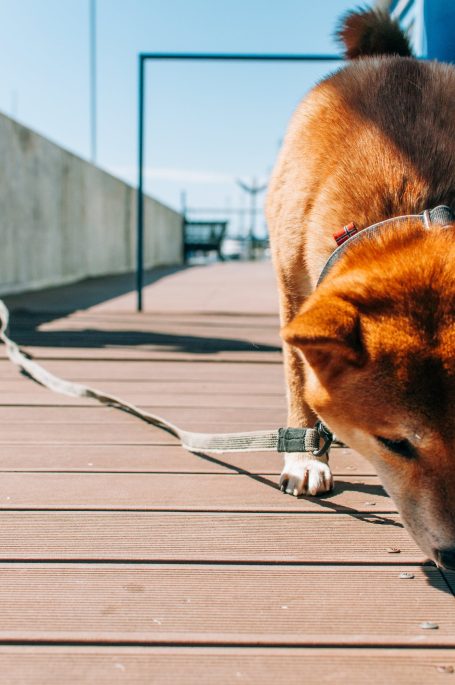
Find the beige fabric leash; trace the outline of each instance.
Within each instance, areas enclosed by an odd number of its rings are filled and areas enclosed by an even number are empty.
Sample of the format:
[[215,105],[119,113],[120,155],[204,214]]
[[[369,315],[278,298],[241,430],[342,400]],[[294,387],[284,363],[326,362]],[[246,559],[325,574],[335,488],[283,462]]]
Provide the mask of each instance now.
[[183,430],[174,424],[158,415],[143,410],[135,405],[86,385],[65,380],[51,373],[25,354],[7,334],[9,322],[9,312],[4,302],[0,299],[0,339],[5,344],[8,358],[26,374],[34,380],[54,392],[73,397],[86,397],[127,412],[175,436],[184,448],[191,452],[209,452],[213,453],[263,451],[296,452],[311,452],[317,455],[322,455],[328,451],[333,437],[320,423],[314,428],[304,428],[300,429],[282,428],[275,430],[217,434],[191,432]]

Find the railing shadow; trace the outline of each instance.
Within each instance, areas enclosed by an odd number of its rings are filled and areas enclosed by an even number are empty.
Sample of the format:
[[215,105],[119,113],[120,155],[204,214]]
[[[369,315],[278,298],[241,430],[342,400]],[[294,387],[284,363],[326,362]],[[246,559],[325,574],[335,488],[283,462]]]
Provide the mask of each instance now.
[[148,332],[133,330],[126,331],[93,329],[46,331],[39,330],[40,326],[45,322],[41,319],[37,319],[28,327],[24,329],[18,317],[10,326],[11,336],[19,345],[39,347],[74,348],[118,348],[139,347],[144,350],[152,351],[157,349],[168,352],[181,352],[193,354],[215,354],[221,352],[268,352],[281,353],[281,348],[276,345],[265,344],[239,338],[210,337],[180,334],[168,332]]
[[[216,329],[212,328],[209,336],[180,333],[169,331],[117,330],[103,330],[92,328],[87,328],[76,330],[42,330],[43,325],[78,311],[88,309],[99,304],[132,292],[134,288],[133,274],[87,279],[79,283],[3,298],[12,315],[10,329],[12,338],[20,345],[37,347],[76,348],[125,348],[133,346],[148,350],[197,354],[206,354],[224,352],[281,352],[281,345],[262,343],[236,336],[226,337],[212,335]],[[150,285],[166,277],[191,267],[161,267],[145,273],[144,285]],[[161,322],[161,328],[166,325]]]
[[[19,314],[37,315],[43,322],[52,320],[79,310],[84,310],[135,291],[135,273],[130,273],[88,278],[74,283],[8,296],[3,298],[11,313]],[[184,264],[176,266],[158,267],[144,271],[144,286],[150,285],[176,273],[192,268]]]

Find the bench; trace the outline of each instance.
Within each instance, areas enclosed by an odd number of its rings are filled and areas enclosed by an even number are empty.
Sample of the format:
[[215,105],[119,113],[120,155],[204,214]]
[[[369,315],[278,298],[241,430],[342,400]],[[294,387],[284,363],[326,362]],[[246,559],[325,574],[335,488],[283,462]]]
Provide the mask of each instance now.
[[184,220],[184,261],[186,262],[190,254],[198,252],[208,253],[213,251],[217,252],[218,258],[223,261],[223,257],[221,252],[222,244],[227,229],[228,221],[190,221]]

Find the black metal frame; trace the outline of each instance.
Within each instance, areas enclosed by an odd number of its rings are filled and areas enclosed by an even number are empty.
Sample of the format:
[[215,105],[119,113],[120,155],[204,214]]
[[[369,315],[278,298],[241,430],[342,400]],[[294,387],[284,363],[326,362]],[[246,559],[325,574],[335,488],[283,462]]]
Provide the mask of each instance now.
[[343,57],[336,55],[260,54],[186,53],[139,53],[138,58],[139,74],[138,113],[138,181],[137,204],[136,253],[136,274],[137,310],[142,312],[143,306],[142,292],[143,288],[143,257],[144,235],[144,191],[143,187],[145,146],[144,124],[145,114],[145,65],[147,61],[178,60],[207,61],[259,61],[264,62],[268,61],[285,62],[299,61],[322,62],[333,62],[342,61]]

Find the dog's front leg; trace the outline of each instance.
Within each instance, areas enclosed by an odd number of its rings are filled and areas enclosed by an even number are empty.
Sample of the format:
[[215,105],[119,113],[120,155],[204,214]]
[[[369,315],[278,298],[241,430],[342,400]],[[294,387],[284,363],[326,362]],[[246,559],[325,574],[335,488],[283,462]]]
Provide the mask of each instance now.
[[297,496],[304,494],[311,495],[316,495],[328,492],[333,488],[333,479],[328,462],[328,455],[317,457],[311,454],[297,452],[299,453],[286,453],[284,467],[280,479],[280,487],[283,492]]
[[[330,491],[334,485],[327,454],[318,457],[310,453],[293,452],[285,454],[284,465],[280,480],[280,487],[282,491],[295,496],[304,494],[317,495]],[[302,360],[297,351],[285,342],[283,347],[288,394],[288,427],[312,427],[318,419],[304,399],[304,368]]]

